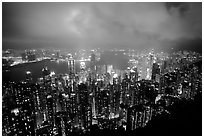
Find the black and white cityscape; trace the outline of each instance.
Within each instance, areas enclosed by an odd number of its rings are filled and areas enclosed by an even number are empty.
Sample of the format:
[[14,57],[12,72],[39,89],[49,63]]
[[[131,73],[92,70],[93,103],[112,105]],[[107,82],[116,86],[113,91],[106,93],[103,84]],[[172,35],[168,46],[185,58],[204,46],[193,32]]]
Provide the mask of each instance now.
[[2,136],[9,136],[202,136],[202,2],[196,2],[103,2],[26,2],[2,2]]

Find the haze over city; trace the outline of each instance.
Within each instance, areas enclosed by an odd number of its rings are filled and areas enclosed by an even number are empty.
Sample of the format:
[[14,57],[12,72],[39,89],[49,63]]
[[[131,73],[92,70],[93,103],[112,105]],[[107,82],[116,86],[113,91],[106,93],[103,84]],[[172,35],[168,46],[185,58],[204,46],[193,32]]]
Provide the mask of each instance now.
[[[2,11],[3,43],[2,45],[3,49],[10,48],[18,49],[41,48],[45,47],[67,49],[105,48],[128,48],[140,50],[149,48],[170,50],[171,48],[178,49],[186,48],[201,51],[202,39],[202,3],[158,3],[160,2],[153,3],[149,2],[143,3],[142,2],[130,3],[121,2],[116,3],[112,2],[104,3],[56,3],[49,2],[51,3],[3,3]],[[191,45],[194,45],[193,49]]]
[[2,2],[2,136],[9,136],[198,136],[202,135],[202,2],[197,2],[119,2],[91,2],[87,3],[63,2]]

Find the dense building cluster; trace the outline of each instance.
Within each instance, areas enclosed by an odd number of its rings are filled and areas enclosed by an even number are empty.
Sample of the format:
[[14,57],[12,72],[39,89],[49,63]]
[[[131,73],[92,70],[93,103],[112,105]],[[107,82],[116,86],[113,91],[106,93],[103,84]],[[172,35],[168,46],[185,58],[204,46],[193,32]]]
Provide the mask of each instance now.
[[127,70],[114,69],[113,65],[104,65],[98,64],[97,56],[92,52],[89,63],[90,67],[86,68],[86,64],[83,60],[80,65],[80,70],[78,73],[75,68],[75,60],[71,54],[65,58],[68,65],[68,74],[56,74],[46,67],[42,69],[42,77],[35,83],[32,78],[32,72],[27,71],[25,81],[19,82],[7,82],[3,84],[3,104],[2,131],[3,135],[56,135],[89,135],[93,130],[93,126],[97,126],[101,130],[120,130],[129,131],[145,127],[152,118],[163,112],[172,113],[168,111],[168,106],[172,105],[175,101],[184,99],[193,100],[195,95],[202,92],[202,85],[201,56],[196,53],[190,52],[179,52],[171,54],[155,54],[153,51],[149,53],[137,55],[131,53],[131,58],[129,61],[129,66]]

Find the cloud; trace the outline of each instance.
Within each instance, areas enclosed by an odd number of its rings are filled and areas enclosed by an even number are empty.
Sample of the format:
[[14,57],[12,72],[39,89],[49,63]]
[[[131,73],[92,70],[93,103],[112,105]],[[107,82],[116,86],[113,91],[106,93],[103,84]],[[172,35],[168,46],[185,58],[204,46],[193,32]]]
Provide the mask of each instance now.
[[123,47],[143,49],[151,47],[156,48],[160,48],[165,45],[165,41],[169,45],[179,40],[187,39],[190,40],[201,38],[202,34],[202,8],[201,3],[124,3],[22,3],[3,3],[3,44],[9,40],[14,39],[20,39],[19,43],[24,40],[27,41],[33,40],[32,44],[36,42],[39,45],[42,40],[44,45],[47,41],[49,45],[58,46],[65,48],[76,47],[80,48],[101,47]]

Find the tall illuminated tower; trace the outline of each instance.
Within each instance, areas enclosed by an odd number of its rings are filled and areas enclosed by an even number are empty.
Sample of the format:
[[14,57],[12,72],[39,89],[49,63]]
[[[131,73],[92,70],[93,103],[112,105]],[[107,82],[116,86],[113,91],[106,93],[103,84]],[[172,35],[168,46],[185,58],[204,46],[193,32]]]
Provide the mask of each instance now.
[[94,79],[96,78],[96,57],[94,53],[92,53],[91,56],[91,78]]
[[70,53],[68,56],[68,73],[71,79],[73,79],[75,74],[75,61]]

